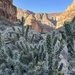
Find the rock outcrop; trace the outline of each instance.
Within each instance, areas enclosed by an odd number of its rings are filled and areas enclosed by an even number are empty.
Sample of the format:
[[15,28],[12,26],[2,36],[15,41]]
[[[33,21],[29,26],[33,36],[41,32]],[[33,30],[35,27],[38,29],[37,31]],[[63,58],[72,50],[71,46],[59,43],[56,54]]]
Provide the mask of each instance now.
[[17,20],[17,11],[16,7],[12,4],[13,0],[0,0],[0,17],[1,17],[13,22]]
[[17,7],[13,5],[13,0],[0,0],[0,17],[4,18],[12,22],[16,22],[17,20],[21,20],[22,16],[25,18],[25,24],[23,25],[31,25],[33,30],[42,31],[47,31],[48,30],[49,31],[56,28],[62,27],[65,21],[71,21],[72,19],[75,15],[75,0],[71,3],[73,4],[70,4],[66,10],[64,11],[66,12],[58,13],[48,13],[50,14],[44,13],[35,13],[31,11],[27,10],[23,10],[19,8],[17,8]]
[[[58,19],[62,13],[62,12],[58,13],[53,13],[47,14],[49,20],[53,23],[58,22],[56,21],[58,21]],[[56,25],[55,23],[54,25]],[[54,21],[55,21],[55,22],[54,22]]]
[[31,14],[35,14],[31,11],[27,10],[23,10],[19,8],[17,8],[17,19],[21,19],[22,17],[22,15],[25,19]]
[[[47,31],[48,29],[48,31],[53,29],[54,28],[55,28],[57,21],[55,17],[58,17],[60,14],[59,13],[55,15],[57,16],[53,16],[56,14],[49,16],[51,15],[49,15],[45,13],[35,13],[31,11],[27,10],[23,10],[19,8],[17,8],[17,19],[21,19],[22,17],[22,15],[25,19],[25,25],[24,23],[25,27],[27,25],[32,25],[32,29],[40,31],[45,31],[43,30]],[[34,27],[33,28],[33,26],[34,26]],[[50,28],[50,29],[49,30],[49,28]]]
[[37,21],[33,14],[30,14],[25,21],[25,25],[31,25],[32,26],[32,30],[36,30],[40,32],[41,32],[41,30]]
[[36,20],[41,21],[42,17],[42,13],[35,13],[35,16]]
[[42,17],[42,19],[41,23],[46,25],[50,25],[49,26],[54,28],[55,27],[53,23],[50,21],[49,21],[46,13],[44,13]]
[[[57,14],[56,15],[54,14],[54,15],[46,14],[46,13],[34,13],[35,12],[29,11],[29,10],[22,10],[23,9],[17,8],[17,19],[21,19],[22,16],[25,18],[25,21],[30,14],[34,15],[35,18],[36,18],[37,21],[41,22],[42,24],[46,24],[52,27],[55,27],[57,22],[57,18],[60,14],[59,13]],[[55,16],[54,15],[55,15]],[[25,24],[26,25],[26,24]]]
[[[12,22],[16,22],[17,20],[21,20],[22,16],[25,18],[25,25],[32,25],[32,28],[33,30],[38,30],[38,31],[46,30],[46,31],[49,30],[50,27],[51,27],[51,29],[55,28],[57,21],[56,18],[54,17],[54,15],[52,15],[50,16],[49,14],[46,14],[46,13],[34,13],[35,12],[29,11],[29,10],[22,10],[23,9],[17,8],[16,6],[13,5],[13,0],[0,0],[0,17],[4,18]],[[49,26],[51,26],[49,27]],[[60,14],[59,14],[60,15]],[[51,19],[52,18],[52,19]]]
[[64,24],[64,22],[70,22],[73,18],[75,15],[75,0],[68,6],[69,7],[65,10],[66,11],[62,13],[59,18],[57,24],[56,28],[62,27]]

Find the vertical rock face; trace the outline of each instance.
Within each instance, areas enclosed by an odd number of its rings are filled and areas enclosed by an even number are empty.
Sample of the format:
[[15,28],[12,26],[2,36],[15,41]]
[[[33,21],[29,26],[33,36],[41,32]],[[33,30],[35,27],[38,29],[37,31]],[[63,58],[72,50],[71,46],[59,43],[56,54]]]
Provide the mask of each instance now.
[[17,8],[17,19],[21,19],[22,17],[22,16],[26,19],[30,14],[34,14],[34,13],[28,10],[23,10],[19,8],[15,7]]
[[[13,0],[0,0],[0,17],[4,18],[12,22],[14,22],[17,21],[17,20],[22,18],[22,15],[25,18],[25,25],[32,25],[32,28],[33,30],[38,30],[38,31],[45,30],[46,31],[49,30],[50,27],[52,28],[50,30],[53,28],[55,28],[55,26],[57,21],[55,19],[53,15],[52,16],[49,16],[48,14],[45,13],[34,13],[34,12],[28,10],[22,10],[22,9],[16,7],[13,4]],[[50,19],[52,17],[54,18],[52,20]],[[50,26],[50,27],[49,27]]]
[[0,0],[0,17],[4,18],[12,22],[18,21],[17,20],[22,18],[22,15],[25,19],[25,25],[32,25],[32,29],[40,31],[41,28],[41,31],[43,27],[43,30],[50,30],[48,29],[50,25],[51,28],[56,28],[54,27],[58,28],[62,26],[63,26],[64,22],[67,21],[71,21],[72,19],[75,15],[75,0],[73,0],[72,4],[70,4],[66,10],[64,11],[66,12],[60,13],[49,13],[51,14],[43,13],[35,13],[31,11],[27,10],[23,10],[14,6],[13,4],[13,0]]
[[41,21],[42,17],[42,13],[35,13],[35,16],[36,20]]
[[48,18],[54,20],[58,21],[58,19],[62,13],[62,12],[58,13],[53,13],[47,14]]
[[[45,13],[34,13],[34,12],[28,10],[22,10],[23,9],[17,8],[17,19],[21,19],[22,18],[22,16],[25,18],[25,24],[24,25],[32,25],[32,29],[37,30],[39,31],[41,29],[42,30],[42,29],[46,31],[49,30],[49,29],[52,30],[52,28],[55,28],[57,22],[56,17],[57,17],[61,14],[58,13],[58,14],[49,15]],[[32,23],[32,22],[34,22]],[[49,27],[49,26],[51,26]],[[50,28],[50,27],[52,27]],[[54,16],[55,15],[55,16]],[[34,27],[33,26],[34,26]]]
[[17,15],[17,11],[15,6],[12,5],[12,2],[14,1],[10,0],[0,0],[0,17],[2,17],[8,20],[13,22],[17,20],[17,16],[15,15]]
[[32,25],[32,29],[40,31],[40,29],[43,30],[41,29],[46,30],[50,30],[49,25],[51,28],[51,29],[56,27],[57,28],[62,27],[65,21],[71,21],[72,19],[75,15],[75,0],[73,0],[72,4],[70,4],[66,10],[64,11],[66,12],[60,13],[49,13],[51,14],[43,13],[35,13],[31,11],[27,10],[23,10],[14,6],[13,4],[13,0],[0,0],[0,17],[4,18],[12,22],[18,21],[17,20],[22,18],[22,15],[25,19],[25,25]]
[[51,27],[55,28],[55,27],[51,21],[49,21],[46,13],[44,13],[42,17],[42,19],[41,23],[47,25],[49,25]]
[[32,30],[36,30],[40,32],[41,32],[41,30],[37,21],[36,22],[36,17],[35,19],[34,15],[30,14],[27,18],[25,22],[25,25],[31,25],[32,26]]
[[35,15],[36,14],[31,11],[27,10],[23,10],[19,8],[17,8],[17,19],[21,19],[22,17],[22,15],[25,19],[25,25],[24,23],[25,27],[27,25],[31,25],[33,30],[37,30],[37,31],[41,32],[41,30],[35,16]]
[[25,19],[24,11],[21,9],[17,8],[17,19],[21,19],[22,17],[23,15]]
[[54,25],[55,27],[58,20],[59,16],[60,18],[61,13],[49,13],[51,14],[43,13],[35,13],[35,17],[37,21],[39,21],[44,24],[46,24],[50,26],[53,26]]
[[75,15],[75,0],[68,6],[69,7],[65,10],[66,11],[62,13],[58,20],[56,28],[62,27],[65,21],[69,21],[68,22],[72,20]]

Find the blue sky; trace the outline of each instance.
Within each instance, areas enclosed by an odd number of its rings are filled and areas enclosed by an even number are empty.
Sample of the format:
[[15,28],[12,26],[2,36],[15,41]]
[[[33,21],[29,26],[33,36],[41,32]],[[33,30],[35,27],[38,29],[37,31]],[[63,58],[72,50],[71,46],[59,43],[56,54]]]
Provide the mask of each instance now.
[[69,4],[72,4],[70,3],[74,0],[13,0],[13,4],[18,7],[24,10],[30,10],[34,12],[39,12],[48,13],[61,12],[65,10]]

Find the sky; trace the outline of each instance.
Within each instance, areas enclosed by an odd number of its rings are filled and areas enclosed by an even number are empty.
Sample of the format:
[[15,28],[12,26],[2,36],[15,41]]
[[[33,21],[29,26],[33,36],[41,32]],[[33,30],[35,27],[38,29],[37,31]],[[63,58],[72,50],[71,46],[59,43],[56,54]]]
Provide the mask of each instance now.
[[69,4],[72,4],[70,3],[74,0],[13,0],[13,4],[18,7],[24,10],[28,10],[32,11],[36,13],[36,12],[41,13],[49,13],[62,12],[67,8]]

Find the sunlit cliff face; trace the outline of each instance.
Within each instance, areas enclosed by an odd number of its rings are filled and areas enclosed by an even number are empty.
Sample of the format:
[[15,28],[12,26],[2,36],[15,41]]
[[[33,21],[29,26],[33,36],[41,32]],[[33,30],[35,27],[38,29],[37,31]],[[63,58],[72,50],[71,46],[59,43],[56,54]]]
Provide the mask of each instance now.
[[56,28],[62,27],[64,24],[64,22],[69,22],[74,18],[75,14],[75,0],[66,8],[66,9],[60,16],[58,19]]

